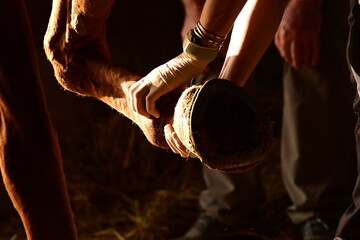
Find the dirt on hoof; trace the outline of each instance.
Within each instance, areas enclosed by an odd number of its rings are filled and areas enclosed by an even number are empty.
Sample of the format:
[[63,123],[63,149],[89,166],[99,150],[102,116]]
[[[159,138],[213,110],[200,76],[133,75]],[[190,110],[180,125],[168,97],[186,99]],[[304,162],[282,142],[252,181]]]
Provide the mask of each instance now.
[[228,172],[239,172],[247,170],[261,163],[268,155],[273,135],[272,121],[262,113],[260,106],[241,88],[229,81],[221,79],[213,79],[200,86],[193,86],[184,91],[177,104],[175,109],[174,120],[174,128],[184,145],[206,165],[210,168]]

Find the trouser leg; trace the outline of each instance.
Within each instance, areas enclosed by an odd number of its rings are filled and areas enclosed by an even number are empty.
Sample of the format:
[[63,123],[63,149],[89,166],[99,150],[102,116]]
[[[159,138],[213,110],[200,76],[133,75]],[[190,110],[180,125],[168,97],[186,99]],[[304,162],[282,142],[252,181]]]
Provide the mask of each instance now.
[[341,74],[335,66],[320,66],[316,68],[308,68],[298,71],[289,66],[285,67],[283,124],[281,146],[282,171],[285,186],[293,204],[289,208],[289,215],[294,223],[299,223],[312,216],[316,216],[336,221],[340,216],[349,202],[351,181],[351,169],[354,165],[354,141],[353,134],[354,118],[349,98],[352,92]]
[[259,216],[257,216],[260,205],[264,200],[264,193],[255,169],[242,173],[225,173],[209,169],[204,166],[203,171],[204,177],[207,189],[202,192],[200,196],[200,205],[207,213],[219,220],[233,227],[248,227],[255,223]]
[[323,19],[322,31],[320,38],[320,58],[317,67],[308,67],[297,70],[286,64],[284,71],[284,101],[281,149],[282,171],[285,186],[292,201],[289,211],[289,215],[294,223],[299,223],[310,217],[315,216],[337,221],[348,204],[354,179],[355,153],[355,146],[353,132],[353,127],[355,123],[355,116],[352,110],[352,100],[355,91],[348,79],[349,74],[345,54],[348,28],[347,21],[348,3],[338,0],[324,2],[322,15]]

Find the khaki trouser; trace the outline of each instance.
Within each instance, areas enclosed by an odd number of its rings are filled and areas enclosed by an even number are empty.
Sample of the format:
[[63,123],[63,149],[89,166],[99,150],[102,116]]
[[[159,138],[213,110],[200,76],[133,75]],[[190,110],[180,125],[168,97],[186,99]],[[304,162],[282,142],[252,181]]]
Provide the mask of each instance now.
[[[324,2],[322,42],[322,49],[319,66],[298,71],[286,65],[284,69],[284,95],[283,124],[281,140],[281,161],[283,177],[286,189],[292,201],[288,213],[294,223],[299,223],[311,217],[316,216],[337,221],[350,201],[353,178],[355,159],[353,129],[355,117],[352,108],[352,102],[354,90],[348,80],[348,71],[345,54],[347,34],[347,3],[340,0]],[[200,203],[204,210],[231,225],[241,225],[249,219],[256,217],[256,213],[263,199],[263,195],[261,185],[256,175],[256,170],[241,174],[232,175],[220,173],[204,169],[204,175],[208,188],[200,195]]]

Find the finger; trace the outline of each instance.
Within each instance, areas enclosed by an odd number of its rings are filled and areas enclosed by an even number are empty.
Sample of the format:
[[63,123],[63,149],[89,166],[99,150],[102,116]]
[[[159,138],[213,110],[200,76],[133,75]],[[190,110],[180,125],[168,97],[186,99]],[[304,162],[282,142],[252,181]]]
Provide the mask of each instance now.
[[294,68],[299,69],[301,66],[301,61],[300,56],[301,56],[299,52],[300,52],[300,49],[299,44],[297,40],[294,40],[291,44],[290,51],[290,55],[291,55],[290,59],[290,63],[292,64]]
[[141,115],[145,117],[150,118],[150,116],[146,110],[145,105],[145,99],[149,92],[149,89],[146,87],[148,86],[142,83],[144,82],[140,82],[139,84],[134,90],[132,94],[132,103],[134,111]]
[[145,100],[146,96],[143,94],[139,92],[138,91],[135,95],[134,102],[135,107],[135,111],[139,114],[145,117],[150,119],[151,117],[149,113],[146,110],[145,104]]
[[180,153],[182,157],[188,157],[189,153],[188,149],[184,146],[178,137],[176,133],[177,132],[173,132],[172,134],[172,138],[171,138],[175,144]]
[[135,96],[134,96],[137,90],[139,85],[139,81],[131,85],[129,91],[130,93],[128,97],[129,99],[129,105],[132,111],[137,112],[135,104]]
[[175,153],[179,154],[183,157],[185,158],[189,156],[189,152],[187,149],[181,142],[173,128],[170,124],[167,124],[165,127],[165,136],[166,140],[171,147],[171,148]]
[[165,134],[165,139],[167,142],[172,151],[176,154],[180,154],[178,150],[175,146],[175,145],[172,140],[171,137],[172,139],[172,131],[168,129],[167,125],[166,125],[164,130]]
[[278,49],[280,51],[279,47],[280,45],[280,36],[278,35],[280,35],[279,31],[281,30],[279,30],[275,33],[274,40],[274,44]]
[[[174,138],[173,133],[175,133],[175,132],[171,124],[167,124],[164,129],[165,134],[165,138],[168,143],[168,144],[170,147],[174,152],[174,153],[181,154],[181,149],[183,150],[182,157],[185,157],[198,158],[198,156],[190,151],[184,146],[182,144],[177,135],[176,133],[175,139],[178,139],[174,141]],[[178,141],[184,147],[180,147],[176,145],[175,141]]]
[[167,86],[161,85],[160,85],[157,87],[153,87],[153,85],[149,85],[149,87],[150,91],[145,100],[145,103],[146,111],[150,114],[156,118],[159,118],[160,114],[160,113],[156,108],[155,102],[163,95],[169,92],[170,91]]
[[283,33],[280,41],[282,52],[282,57],[283,57],[285,61],[290,63],[291,61],[291,57],[290,46],[291,42],[287,37],[286,35],[285,37],[285,33]]
[[169,146],[174,153],[177,154],[181,155],[183,157],[181,153],[177,147],[176,147],[174,142],[172,138],[172,134],[168,135],[165,138]]
[[309,40],[305,40],[301,43],[303,43],[301,47],[301,52],[300,56],[297,57],[301,58],[301,61],[302,67],[309,66],[311,65],[312,51],[312,44]]
[[277,29],[279,30],[277,31],[274,39],[274,43],[278,50],[280,54],[283,58],[285,58],[284,47],[282,39],[282,33],[281,29]]
[[155,117],[155,118],[159,118],[160,114],[158,110],[155,107],[155,103],[157,99],[158,98],[154,98],[154,95],[151,95],[151,93],[147,95],[145,101],[145,105],[147,113]]
[[317,38],[314,34],[310,33],[306,34],[306,32],[301,36],[303,36],[301,41],[302,43],[301,49],[302,57],[302,65],[305,66],[313,66],[314,61],[315,63],[316,64],[318,56],[318,47],[316,46],[318,41],[317,42]]
[[312,44],[312,53],[311,62],[311,66],[316,66],[318,64],[320,52],[320,46],[318,41],[313,41]]

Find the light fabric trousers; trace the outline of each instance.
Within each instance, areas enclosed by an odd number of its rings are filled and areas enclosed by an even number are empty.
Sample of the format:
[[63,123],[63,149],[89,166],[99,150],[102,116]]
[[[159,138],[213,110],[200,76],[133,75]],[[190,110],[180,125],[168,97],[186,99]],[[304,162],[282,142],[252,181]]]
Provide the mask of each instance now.
[[[320,62],[317,67],[307,68],[296,70],[285,64],[283,78],[284,101],[283,112],[281,142],[281,165],[284,183],[292,202],[288,210],[289,215],[294,223],[299,223],[311,217],[315,216],[337,221],[350,202],[356,166],[354,132],[355,116],[352,109],[354,90],[349,80],[349,73],[346,61],[345,52],[347,40],[347,19],[348,3],[341,0],[324,2],[323,15],[323,29],[321,37],[321,47]],[[245,173],[237,174],[227,174],[210,170],[204,168],[204,177],[208,188],[201,193],[200,204],[204,210],[219,219],[232,226],[247,225],[256,220],[260,204],[265,200],[263,190],[255,169]]]

